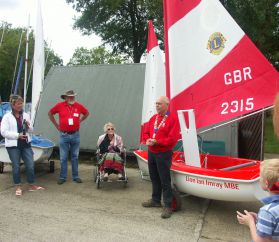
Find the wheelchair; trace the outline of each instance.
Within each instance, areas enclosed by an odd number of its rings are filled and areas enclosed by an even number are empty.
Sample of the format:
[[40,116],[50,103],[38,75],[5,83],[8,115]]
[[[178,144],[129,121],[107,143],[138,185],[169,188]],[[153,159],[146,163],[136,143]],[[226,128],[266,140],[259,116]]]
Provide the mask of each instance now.
[[122,183],[124,187],[126,187],[128,182],[128,179],[126,169],[126,157],[127,157],[125,147],[121,153],[114,153],[114,154],[118,154],[122,159],[121,165],[119,161],[112,159],[106,159],[107,155],[107,154],[111,154],[113,153],[106,153],[102,154],[100,153],[100,149],[98,148],[96,152],[97,164],[93,171],[93,177],[94,181],[96,184],[96,188],[99,189],[101,185],[101,183],[106,182],[106,183],[114,181],[115,179],[113,180],[109,179],[109,181],[104,181],[105,168],[109,167],[110,170],[111,168],[112,173],[120,173],[122,176],[122,178],[116,181]]

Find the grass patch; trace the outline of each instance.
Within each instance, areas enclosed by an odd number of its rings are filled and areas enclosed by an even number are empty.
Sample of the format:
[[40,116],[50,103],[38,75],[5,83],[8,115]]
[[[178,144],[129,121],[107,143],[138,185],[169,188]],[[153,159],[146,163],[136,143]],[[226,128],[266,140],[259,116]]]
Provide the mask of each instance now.
[[278,154],[279,152],[279,141],[275,135],[274,132],[272,120],[272,116],[271,115],[267,115],[265,121],[265,134],[264,145],[264,149],[265,153],[274,153]]

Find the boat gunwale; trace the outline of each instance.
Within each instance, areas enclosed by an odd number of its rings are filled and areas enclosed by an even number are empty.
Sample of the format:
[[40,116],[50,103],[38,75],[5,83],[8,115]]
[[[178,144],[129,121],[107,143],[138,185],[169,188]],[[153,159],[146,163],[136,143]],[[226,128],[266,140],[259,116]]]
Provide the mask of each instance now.
[[[259,174],[256,178],[246,179],[239,179],[231,178],[216,176],[209,176],[196,173],[194,173],[183,171],[177,170],[172,167],[171,166],[171,171],[172,171],[179,174],[189,175],[199,177],[210,179],[218,180],[223,181],[231,181],[236,182],[249,183],[256,182],[260,179],[260,175]],[[142,152],[146,152],[148,151],[141,150],[137,150],[133,152],[136,156],[143,160],[147,163],[148,162],[146,158],[139,156],[141,155],[136,152],[138,151]],[[198,169],[207,170],[211,170],[213,169],[200,168]],[[194,166],[185,165],[185,166],[192,167]],[[226,173],[230,172],[232,171],[226,171]]]

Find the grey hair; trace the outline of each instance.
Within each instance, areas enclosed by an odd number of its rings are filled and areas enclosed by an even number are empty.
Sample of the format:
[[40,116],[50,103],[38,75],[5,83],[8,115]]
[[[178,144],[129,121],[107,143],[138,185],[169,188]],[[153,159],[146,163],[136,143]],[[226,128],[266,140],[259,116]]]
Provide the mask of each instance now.
[[104,132],[107,132],[108,127],[113,127],[115,131],[115,125],[113,123],[109,122],[105,124],[103,130],[104,128]]

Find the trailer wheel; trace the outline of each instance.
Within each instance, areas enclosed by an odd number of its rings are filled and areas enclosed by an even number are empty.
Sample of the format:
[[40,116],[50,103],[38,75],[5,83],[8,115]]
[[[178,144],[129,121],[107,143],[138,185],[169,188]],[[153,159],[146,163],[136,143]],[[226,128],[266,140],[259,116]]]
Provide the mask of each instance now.
[[179,192],[175,189],[173,189],[172,192],[173,197],[172,198],[172,209],[175,213],[175,211],[179,211],[181,208],[181,197]]
[[49,163],[49,171],[50,173],[54,173],[55,169],[55,162],[52,160],[50,160]]
[[4,171],[4,162],[0,162],[0,173],[2,174]]

